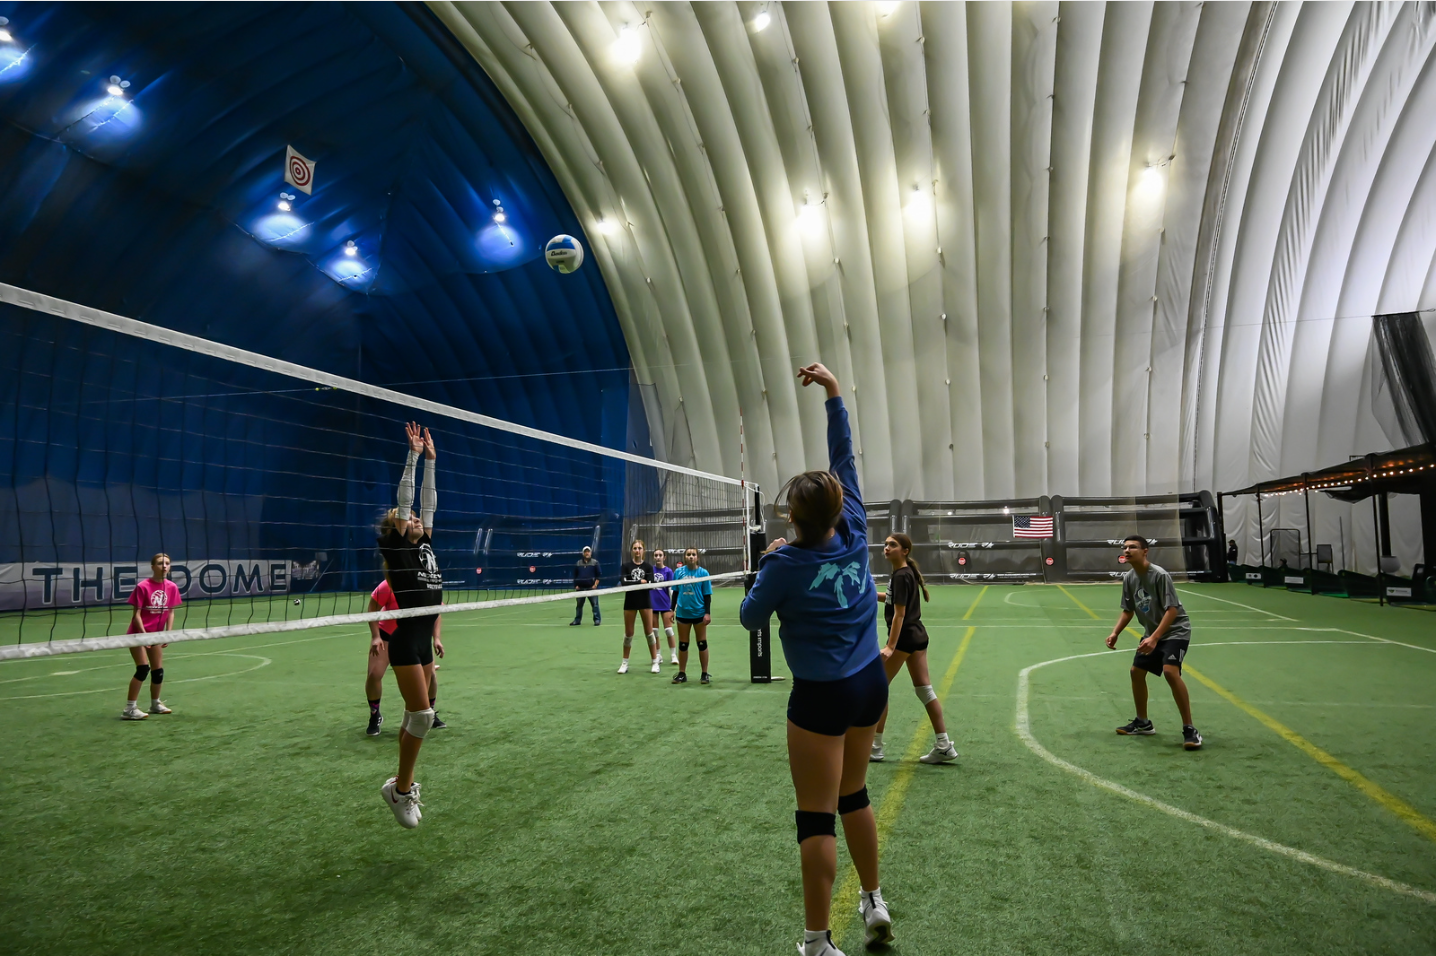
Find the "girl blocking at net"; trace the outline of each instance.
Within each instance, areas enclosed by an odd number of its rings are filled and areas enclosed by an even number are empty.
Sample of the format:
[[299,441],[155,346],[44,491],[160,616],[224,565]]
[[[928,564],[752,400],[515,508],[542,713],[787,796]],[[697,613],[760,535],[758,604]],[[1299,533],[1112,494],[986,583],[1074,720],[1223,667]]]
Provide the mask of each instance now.
[[776,612],[780,623],[779,637],[794,680],[786,713],[789,762],[797,800],[796,823],[802,875],[806,932],[799,950],[806,956],[843,956],[830,939],[830,905],[836,870],[835,821],[841,816],[848,848],[861,883],[860,910],[869,947],[892,941],[891,921],[879,887],[878,838],[865,782],[875,727],[887,704],[888,688],[876,638],[876,589],[868,568],[866,515],[859,489],[848,417],[835,376],[820,363],[797,370],[804,387],[817,382],[826,389],[830,470],[805,472],[790,480],[778,497],[787,499],[787,520],[797,529],[796,541],[774,540],[760,558],[754,582],[739,611],[743,628],[759,631]]
[[[386,578],[400,608],[439,606],[442,602],[442,578],[431,542],[436,505],[435,448],[429,431],[411,422],[405,426],[409,449],[398,490],[398,507],[389,511],[381,523],[378,546],[384,560]],[[415,765],[423,740],[436,721],[425,668],[433,663],[433,642],[438,634],[438,615],[400,618],[388,642],[389,662],[406,705],[399,739],[399,773],[385,782],[380,791],[402,827],[413,828],[421,821],[420,785],[414,780]],[[420,452],[426,457],[420,503],[420,516],[411,511],[415,490],[415,470]]]
[[[150,561],[152,576],[139,582],[127,600],[134,609],[127,632],[131,634],[168,631],[172,627],[173,611],[183,602],[178,587],[168,579],[171,562],[169,555],[157,552]],[[166,644],[129,648],[136,667],[135,674],[130,680],[127,701],[121,717],[125,720],[144,720],[150,714],[170,714],[170,710],[160,698],[164,672],[162,661],[162,651]],[[147,713],[137,707],[138,696],[147,675],[151,686],[151,703]]]
[[[661,658],[661,644],[658,638],[658,629],[662,627],[666,636],[672,664],[679,664],[678,650],[675,645],[673,594],[673,588],[657,588],[650,591],[653,616],[652,641],[658,648],[656,655]],[[654,581],[672,581],[675,573],[673,569],[666,566],[666,553],[661,549],[655,549],[653,553]]]
[[[912,541],[906,534],[895,533],[885,538],[884,555],[893,568],[887,593],[878,595],[878,601],[885,604],[885,617],[888,633],[887,644],[880,650],[889,684],[906,662],[914,687],[914,691],[926,710],[937,740],[932,750],[918,759],[924,764],[939,764],[954,760],[959,756],[947,735],[942,705],[932,686],[928,668],[927,651],[929,639],[921,620],[921,601],[930,599],[918,565],[911,557]],[[870,756],[872,762],[881,762],[884,758],[882,735],[888,714],[885,710],[877,726]]]
[[673,580],[676,585],[676,611],[679,642],[677,660],[679,670],[671,683],[678,684],[687,683],[686,668],[690,646],[689,637],[691,629],[695,628],[701,668],[701,684],[710,684],[707,628],[711,620],[712,588],[707,570],[699,566],[699,554],[697,548],[687,548],[684,554],[684,564],[674,571]]
[[[617,673],[626,674],[629,668],[629,658],[633,642],[635,618],[641,617],[644,631],[652,656],[651,672],[658,674],[661,670],[661,660],[653,620],[651,597],[652,590],[625,591],[624,598],[624,624],[623,657]],[[622,564],[620,570],[620,586],[654,583],[654,568],[644,560],[645,543],[639,538],[632,543],[629,560]]]
[[[370,714],[366,732],[367,736],[378,736],[383,720],[380,708],[383,676],[390,665],[387,642],[398,626],[397,620],[369,621],[371,637],[365,685]],[[382,580],[371,593],[367,609],[368,613],[398,609],[399,605],[387,580]],[[431,660],[424,668],[428,686],[429,707],[436,710],[437,686],[436,671],[439,665]],[[442,617],[437,617],[434,624],[433,649],[438,658],[443,658],[444,650],[441,639]],[[448,726],[435,714],[432,729],[439,729]]]

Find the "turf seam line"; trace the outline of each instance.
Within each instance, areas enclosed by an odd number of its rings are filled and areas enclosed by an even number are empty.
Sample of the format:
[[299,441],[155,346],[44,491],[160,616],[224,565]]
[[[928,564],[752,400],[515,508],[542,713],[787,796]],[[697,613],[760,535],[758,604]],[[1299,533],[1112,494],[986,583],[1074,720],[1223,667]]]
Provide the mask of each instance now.
[[[884,792],[876,810],[879,854],[899,814],[929,727],[925,710],[891,783]],[[831,905],[830,924],[838,928],[841,942],[843,928],[850,926],[857,911],[859,880],[851,861]],[[944,676],[937,698],[944,703],[976,629],[976,625],[970,625]],[[985,584],[962,618],[968,621],[990,587]]]
[[1436,825],[1412,806],[1282,723],[1244,700],[1189,665],[1185,670],[1199,682],[1259,722],[1320,764],[1345,780],[1368,797],[1385,808],[1426,837],[1436,842]]
[[1028,666],[1019,672],[1015,718],[1016,733],[1029,750],[1047,762],[1078,777],[1091,785],[1160,811],[1174,817],[1283,856],[1335,873],[1353,878],[1386,890],[1436,904],[1436,893],[1336,862],[1217,822],[1163,802],[1096,775],[1053,754],[1040,744],[1031,733],[1028,710],[1031,672],[1046,666],[1073,660],[1124,653],[1118,650],[1106,650],[1049,660]]

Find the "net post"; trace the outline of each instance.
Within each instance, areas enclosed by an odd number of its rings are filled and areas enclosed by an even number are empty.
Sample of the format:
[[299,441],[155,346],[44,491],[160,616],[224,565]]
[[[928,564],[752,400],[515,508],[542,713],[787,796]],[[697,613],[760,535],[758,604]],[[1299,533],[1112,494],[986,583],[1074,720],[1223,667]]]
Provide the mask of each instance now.
[[[758,562],[767,544],[762,516],[761,495],[757,487],[745,483],[745,511],[747,516],[746,541],[747,572],[744,578],[745,594],[750,591],[755,581]],[[750,679],[752,683],[772,683],[772,653],[770,627],[766,623],[761,629],[749,631],[750,659]]]

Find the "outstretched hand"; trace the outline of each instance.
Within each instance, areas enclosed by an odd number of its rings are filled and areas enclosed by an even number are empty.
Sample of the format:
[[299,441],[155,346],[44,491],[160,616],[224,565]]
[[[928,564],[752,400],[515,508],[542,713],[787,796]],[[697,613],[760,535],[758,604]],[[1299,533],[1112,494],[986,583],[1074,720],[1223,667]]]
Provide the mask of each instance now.
[[815,363],[808,366],[799,368],[796,375],[802,380],[801,384],[805,387],[815,383],[823,385],[829,398],[835,397],[840,394],[838,381],[833,373],[820,363]]
[[425,427],[422,433],[422,444],[426,459],[431,460],[436,459],[436,451],[429,429]]
[[408,422],[405,427],[409,450],[416,454],[425,450],[425,446],[420,427],[416,422]]

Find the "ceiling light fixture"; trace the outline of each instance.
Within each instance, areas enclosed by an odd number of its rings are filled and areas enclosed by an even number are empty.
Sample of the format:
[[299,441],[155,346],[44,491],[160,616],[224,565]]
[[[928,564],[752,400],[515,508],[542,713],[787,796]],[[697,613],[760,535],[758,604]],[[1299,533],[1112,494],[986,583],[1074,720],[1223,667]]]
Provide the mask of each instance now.
[[605,218],[598,218],[595,223],[595,230],[599,233],[606,236],[615,234],[619,229],[616,223]]
[[118,75],[112,75],[109,79],[109,83],[107,87],[107,92],[110,96],[115,97],[122,96],[125,90],[131,85],[129,81],[122,81]]
[[344,250],[344,254],[348,256],[357,256],[358,252],[356,243],[352,239],[346,243]]
[[876,5],[877,11],[880,16],[885,18],[891,15],[896,9],[900,5],[899,2],[878,2]]
[[771,22],[771,17],[768,12],[764,11],[758,14],[752,22],[753,28],[755,32],[760,32],[767,28]]
[[635,64],[641,55],[641,42],[636,30],[628,26],[624,26],[619,32],[618,37],[612,47],[613,54],[622,64]]
[[492,218],[495,223],[502,223],[506,222],[507,218],[505,211],[502,206],[500,200],[495,199],[492,204],[496,207]]
[[0,42],[8,43],[13,41],[13,37],[7,28],[9,22],[8,18],[0,17]]
[[279,201],[276,208],[283,212],[288,212],[292,210],[291,202],[297,197],[293,194],[289,194],[285,192],[281,192]]

